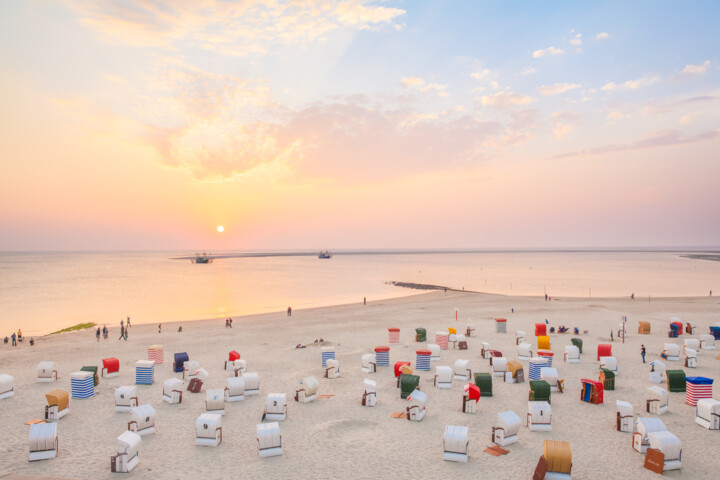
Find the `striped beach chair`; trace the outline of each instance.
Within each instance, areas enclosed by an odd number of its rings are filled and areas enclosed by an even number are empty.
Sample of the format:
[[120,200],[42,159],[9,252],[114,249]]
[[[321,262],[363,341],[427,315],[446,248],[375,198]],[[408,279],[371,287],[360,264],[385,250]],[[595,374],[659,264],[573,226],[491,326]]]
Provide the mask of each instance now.
[[706,398],[712,398],[712,389],[713,379],[705,377],[701,377],[686,377],[686,404],[693,406],[697,406],[698,400]]
[[388,328],[389,342],[391,344],[396,344],[400,343],[400,328],[396,328],[392,327],[394,328]]
[[326,367],[328,363],[326,363],[328,359],[335,359],[335,347],[322,347],[321,352],[321,359],[322,367]]
[[441,331],[437,331],[435,337],[435,343],[439,346],[441,350],[448,350],[449,333]]
[[386,367],[390,366],[390,358],[389,354],[390,348],[389,346],[380,346],[376,347],[375,346],[376,364],[377,367]]
[[148,360],[152,361],[156,364],[162,364],[164,361],[164,349],[163,345],[158,344],[149,346],[147,350]]
[[540,380],[541,374],[541,369],[544,367],[549,367],[548,360],[544,357],[534,357],[529,360],[529,365],[528,378],[531,380]]
[[430,371],[431,351],[426,349],[422,349],[420,350],[416,350],[416,369],[422,371]]
[[71,383],[71,395],[73,399],[84,399],[93,397],[95,395],[94,388],[94,380],[92,372],[84,371],[72,373],[70,377]]
[[141,360],[136,362],[135,366],[136,376],[136,384],[148,385],[152,385],[154,382],[154,368],[155,364],[153,361],[145,360]]

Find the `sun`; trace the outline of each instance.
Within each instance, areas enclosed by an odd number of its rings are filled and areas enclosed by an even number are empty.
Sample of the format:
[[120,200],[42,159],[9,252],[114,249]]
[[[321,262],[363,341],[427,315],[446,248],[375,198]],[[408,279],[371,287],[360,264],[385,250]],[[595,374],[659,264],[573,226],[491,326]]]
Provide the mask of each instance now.
[[217,227],[217,232],[222,233],[224,231],[224,227],[222,225]]

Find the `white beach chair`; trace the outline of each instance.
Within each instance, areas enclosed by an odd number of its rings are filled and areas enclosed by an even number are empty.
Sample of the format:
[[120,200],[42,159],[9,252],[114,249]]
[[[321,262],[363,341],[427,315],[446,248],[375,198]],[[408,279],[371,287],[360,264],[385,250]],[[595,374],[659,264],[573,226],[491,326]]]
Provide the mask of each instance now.
[[14,377],[8,374],[0,374],[0,399],[5,399],[14,396]]
[[650,363],[651,369],[649,376],[649,381],[653,383],[663,383],[663,374],[665,373],[666,367],[665,363],[660,360],[655,360]]
[[34,461],[55,458],[58,453],[58,445],[57,424],[53,423],[41,423],[31,425],[29,437],[29,461]]
[[465,334],[456,334],[455,336],[455,340],[457,348],[461,350],[467,350],[467,338]]
[[189,360],[184,362],[183,379],[191,379],[197,377],[197,372],[200,367],[200,363],[197,361],[191,361]]
[[685,366],[689,368],[697,368],[698,364],[698,352],[691,348],[685,348]]
[[617,431],[623,432],[632,433],[633,427],[633,417],[634,419],[633,407],[631,403],[624,401],[616,400],[617,413],[616,414],[617,419],[616,423],[616,427]]
[[658,415],[666,413],[669,408],[669,398],[668,391],[660,387],[655,386],[647,388],[647,395],[646,406],[647,412]]
[[492,441],[501,446],[505,446],[519,442],[519,431],[521,423],[521,419],[511,410],[497,413],[495,426],[492,427]]
[[182,393],[184,386],[184,382],[176,378],[172,378],[165,380],[163,386],[163,401],[169,404],[178,404],[182,402]]
[[224,389],[206,389],[206,395],[205,408],[207,413],[211,413],[221,415],[225,415],[225,404],[226,402]]
[[451,367],[443,366],[437,366],[434,378],[434,384],[437,388],[446,389],[450,389],[452,386],[453,375],[453,371]]
[[525,331],[519,330],[517,330],[516,333],[516,345],[520,345],[520,344],[525,342],[525,339],[526,335]]
[[257,424],[256,427],[258,447],[258,452],[260,457],[278,456],[283,454],[282,443],[282,437],[280,433],[279,425],[276,421],[271,423],[263,424]]
[[490,348],[490,344],[487,342],[481,342],[481,357],[484,359],[490,359],[491,357]]
[[69,395],[67,391],[61,390],[56,390],[45,394],[47,402],[45,409],[45,420],[50,421],[56,421],[66,416],[69,412]]
[[493,376],[499,376],[504,377],[508,371],[507,366],[507,359],[504,357],[494,357],[492,366],[493,368]]
[[455,361],[454,368],[454,374],[453,379],[456,380],[466,381],[470,381],[472,377],[472,373],[469,367],[470,360],[459,359]]
[[139,462],[139,446],[141,442],[141,436],[130,431],[126,431],[116,438],[117,447],[117,454],[111,457],[111,472],[124,473],[130,472]]
[[324,374],[324,378],[332,379],[336,379],[340,376],[339,361],[335,359],[326,359],[326,365]]
[[667,429],[663,422],[659,418],[649,417],[638,417],[635,422],[633,433],[633,448],[642,454],[645,454],[649,445],[647,435],[653,432],[666,431]]
[[187,376],[188,380],[191,380],[195,378],[199,379],[203,384],[206,382],[210,375],[208,371],[205,369],[201,367],[194,371],[189,371]]
[[528,401],[527,426],[531,431],[552,431],[552,412],[550,404],[545,401]]
[[114,393],[115,403],[115,412],[129,412],[131,408],[138,405],[137,386],[133,385],[134,386],[122,386],[117,388]]
[[134,432],[142,436],[155,433],[155,425],[156,411],[152,405],[148,404],[144,404],[130,408],[130,422],[128,422],[128,431]]
[[687,354],[686,353],[687,349],[692,349],[696,351],[700,349],[700,340],[696,339],[686,339],[684,340],[683,349],[683,353]]
[[711,430],[716,430],[720,429],[720,401],[710,398],[704,398],[697,401],[695,422],[704,427]]
[[227,402],[231,403],[240,401],[244,400],[245,386],[245,382],[244,378],[240,377],[227,377],[226,382],[225,393]]
[[426,408],[427,394],[416,388],[406,399],[409,403],[409,405],[406,409],[407,419],[411,421],[421,421],[426,414]]
[[368,353],[362,355],[361,360],[361,371],[365,373],[376,373],[377,363],[375,354]]
[[319,382],[314,376],[306,377],[300,381],[297,389],[295,395],[295,400],[301,403],[309,403],[317,398],[317,393],[319,386]]
[[677,470],[681,468],[681,459],[682,451],[680,439],[673,434],[667,431],[658,431],[656,432],[649,432],[647,436],[649,444],[648,448],[659,451],[663,456],[663,471]]
[[196,419],[196,434],[195,445],[217,447],[222,441],[222,416],[218,414],[204,413]]
[[619,375],[617,358],[610,356],[608,357],[600,357],[600,369],[604,368],[614,372],[615,376]]
[[680,349],[679,345],[672,343],[665,343],[664,346],[663,353],[668,361],[679,361]]
[[565,345],[565,351],[564,358],[566,363],[580,363],[580,352],[578,347],[573,345]]
[[245,382],[245,390],[244,395],[247,396],[259,395],[259,388],[260,382],[258,373],[254,372],[248,372],[241,375]]
[[440,359],[441,351],[441,349],[439,345],[435,344],[428,344],[426,349],[430,350],[431,354],[431,361],[436,361]]
[[269,393],[266,397],[265,420],[278,421],[284,421],[287,417],[287,402],[285,393]]
[[238,377],[247,372],[247,361],[243,359],[238,359],[234,361],[233,362],[233,370],[235,377]]
[[58,377],[57,369],[54,361],[43,361],[38,364],[37,369],[37,383],[47,383],[56,381]]
[[463,462],[467,462],[469,451],[469,442],[468,437],[469,429],[465,426],[461,426],[447,425],[445,429],[443,441],[443,459],[447,461]]
[[558,373],[556,368],[552,367],[542,367],[541,372],[540,379],[546,381],[550,386],[551,392],[555,392],[559,391],[558,381]]
[[531,343],[522,342],[517,346],[518,350],[518,360],[523,361],[528,361],[533,356],[532,347]]
[[364,391],[362,399],[362,406],[374,407],[376,404],[377,393],[376,382],[372,380],[364,379]]
[[685,332],[688,334],[695,335],[697,331],[696,323],[688,321],[687,323],[686,321],[686,328]]
[[715,339],[713,335],[709,334],[702,334],[700,337],[700,344],[701,348],[707,350],[711,350],[715,349]]

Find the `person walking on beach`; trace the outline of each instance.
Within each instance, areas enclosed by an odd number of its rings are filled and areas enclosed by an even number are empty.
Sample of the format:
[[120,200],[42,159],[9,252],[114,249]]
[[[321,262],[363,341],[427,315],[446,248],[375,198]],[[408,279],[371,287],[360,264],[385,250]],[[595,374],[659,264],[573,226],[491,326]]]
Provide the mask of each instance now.
[[645,344],[641,345],[641,354],[643,363],[646,363],[645,359],[646,353],[646,349],[644,345]]
[[12,346],[17,346],[16,337],[17,339],[15,332],[13,332],[11,336]]
[[103,336],[103,337],[106,341],[108,338],[108,329],[106,325],[104,325],[102,330]]
[[363,302],[364,305],[366,305],[366,297],[364,297]]
[[124,331],[124,335],[123,337],[126,342],[128,338],[128,328],[126,327]]
[[119,340],[123,339],[125,335],[125,328],[123,323],[121,321],[121,330]]
[[611,342],[615,341],[614,340],[612,328],[610,334]]
[[160,324],[162,323],[158,324],[158,333],[161,334],[161,332],[162,324]]
[[292,309],[289,305],[287,311],[287,316],[291,316],[292,314]]
[[99,326],[96,331],[96,341],[99,342],[101,333],[101,329]]
[[131,327],[131,323],[130,316],[127,316],[127,323],[126,321],[127,328],[130,328]]

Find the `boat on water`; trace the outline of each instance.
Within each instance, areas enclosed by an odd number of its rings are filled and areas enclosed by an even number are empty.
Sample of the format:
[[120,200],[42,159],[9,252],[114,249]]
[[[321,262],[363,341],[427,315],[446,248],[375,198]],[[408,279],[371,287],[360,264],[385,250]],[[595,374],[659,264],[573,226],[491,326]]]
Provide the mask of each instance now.
[[209,255],[205,252],[201,253],[203,254],[197,253],[196,254],[195,258],[191,259],[191,263],[198,264],[208,264],[213,262],[213,258],[208,256]]
[[319,259],[328,259],[332,258],[332,254],[328,251],[330,250],[326,250],[324,251],[320,251],[319,255],[318,256]]

